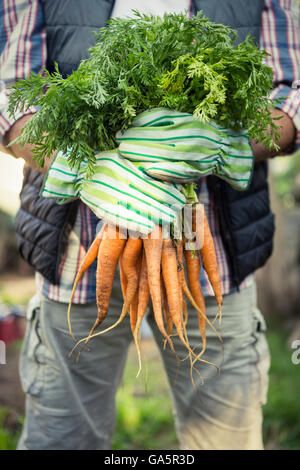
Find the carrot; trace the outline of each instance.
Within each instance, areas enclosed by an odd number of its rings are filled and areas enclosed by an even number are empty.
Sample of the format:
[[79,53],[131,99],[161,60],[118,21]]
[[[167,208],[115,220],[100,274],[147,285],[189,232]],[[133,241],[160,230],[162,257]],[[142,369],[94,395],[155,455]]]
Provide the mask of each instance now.
[[171,337],[173,330],[173,323],[172,316],[171,316],[168,304],[166,289],[164,283],[163,277],[161,274],[161,287],[163,303],[163,307],[164,311],[166,324],[167,328],[167,332]]
[[101,241],[103,235],[107,230],[107,223],[104,223],[101,229],[98,233],[95,238],[84,257],[75,278],[72,290],[71,296],[68,307],[67,316],[69,331],[73,339],[75,340],[72,330],[71,326],[70,313],[72,304],[77,286],[80,280],[83,275],[91,265],[96,258],[97,257]]
[[[177,269],[178,263],[176,249],[173,240],[168,239],[164,241],[162,253],[162,272],[166,288],[168,303],[171,315],[180,340],[188,350],[191,364],[191,378],[192,376],[192,368],[195,361],[198,360],[207,364],[217,367],[212,363],[201,358],[193,351],[188,342],[187,335],[182,316],[182,303],[179,302],[182,301],[182,297],[180,293],[182,287],[181,284],[182,275],[177,274]],[[195,357],[194,361],[191,360],[191,355]]]
[[196,239],[199,245],[202,263],[207,274],[215,295],[219,309],[219,313],[220,321],[222,313],[221,311],[222,301],[222,293],[221,284],[218,266],[215,249],[213,238],[210,230],[205,211],[203,211],[203,227],[199,224],[196,223],[196,212],[197,208],[193,209],[192,218],[193,230],[196,234]]
[[121,281],[124,299],[122,311],[118,320],[114,324],[103,330],[95,334],[91,332],[88,337],[84,338],[77,342],[70,354],[72,354],[75,348],[85,340],[85,344],[93,338],[109,331],[117,326],[124,318],[133,300],[138,287],[139,279],[139,257],[141,253],[142,245],[141,239],[136,240],[129,238],[127,241],[125,248],[121,255],[120,266]]
[[140,330],[141,324],[146,312],[150,297],[150,291],[148,281],[147,263],[146,262],[145,252],[143,251],[140,273],[138,293],[138,301],[137,318],[135,327],[133,335],[135,343],[137,348],[138,354],[139,367],[137,375],[138,376],[141,370],[141,362],[140,339]]
[[[178,270],[181,286],[183,291],[193,307],[203,316],[208,324],[212,329],[218,337],[222,343],[222,340],[220,336],[212,324],[196,303],[187,285],[187,283],[185,277],[184,269],[183,268]],[[183,266],[183,246],[182,241],[178,241],[176,244],[177,255],[178,263],[179,266]]]
[[[167,332],[169,336],[174,336],[173,332],[173,328],[174,324],[168,303],[166,287],[165,286],[163,276],[161,272],[161,293],[163,302],[163,306],[164,316],[167,328]],[[174,380],[174,384],[175,386],[177,380],[179,367],[180,365],[180,359],[179,359],[176,354],[177,364],[176,375]],[[167,341],[165,338],[163,348],[165,349]],[[180,304],[180,299],[179,301],[179,306]]]
[[189,290],[186,282],[184,269],[183,260],[183,242],[178,240],[176,243],[176,249],[178,268],[178,274],[180,283],[182,290],[192,305],[196,310],[200,310],[195,301]]
[[120,278],[121,288],[123,297],[123,301],[125,298],[127,285],[127,281],[126,277],[122,264],[122,254],[119,261],[119,264]]
[[136,326],[137,318],[138,300],[138,290],[136,290],[133,300],[130,306],[129,313],[131,330],[133,334]]
[[[123,272],[126,277],[127,283],[123,306],[121,314],[118,320],[112,325],[98,333],[94,334],[93,333],[95,329],[95,324],[97,328],[98,318],[88,337],[84,338],[77,342],[71,353],[81,342],[85,341],[85,345],[93,338],[109,331],[117,326],[124,318],[132,302],[136,290],[138,286],[138,259],[142,247],[142,243],[140,239],[133,239],[129,238],[124,249],[124,247],[118,246],[120,253],[114,264],[116,265],[121,255],[123,256],[121,261]],[[105,314],[102,320],[103,320],[108,309],[109,299],[110,295],[106,300],[107,305]],[[116,240],[125,242],[118,237]],[[140,240],[141,243],[137,242]],[[110,292],[111,294],[111,287]]]
[[163,240],[162,259],[162,273],[166,291],[168,304],[171,317],[177,331],[179,337],[182,342],[191,353],[192,351],[185,338],[184,337],[184,330],[182,314],[182,292],[179,278],[177,274],[177,266],[178,266],[175,246],[173,240],[169,239]]
[[128,238],[124,251],[122,255],[121,263],[123,272],[126,277],[126,290],[125,294],[124,303],[121,315],[123,319],[134,299],[135,293],[137,292],[139,280],[139,261],[143,247],[143,243],[141,238],[133,239],[135,238]]
[[202,316],[197,309],[199,329],[201,333],[202,341],[202,352],[199,354],[202,355],[206,348],[206,309],[205,302],[199,278],[200,276],[200,263],[199,254],[197,250],[184,249],[184,254],[186,262],[187,270],[187,274],[190,291],[196,303],[203,314]]
[[[132,333],[134,333],[137,318],[138,298],[138,289],[135,293],[133,300],[130,306],[130,322]],[[127,279],[124,270],[122,266],[122,258],[121,256],[119,264],[120,270],[120,275],[121,287],[124,301],[125,301],[127,285]]]
[[[135,248],[137,251],[134,257],[131,262],[133,265],[131,270],[129,266],[131,279],[132,289],[136,286],[135,289],[135,293],[132,300],[127,298],[125,301],[130,302],[129,313],[130,323],[132,334],[134,333],[135,328],[137,320],[137,314],[139,298],[139,279],[142,261],[142,253],[143,243],[140,239],[141,244],[137,244]],[[129,276],[126,280],[126,284],[128,285],[129,280],[128,282]],[[136,275],[136,279],[134,279],[135,273]],[[127,293],[127,286],[126,290]],[[126,258],[125,261],[126,263]]]
[[[187,304],[182,294],[182,306],[184,314],[184,319],[183,323],[185,327],[187,324],[188,319],[188,315]],[[182,293],[183,295],[183,292]]]
[[[138,288],[139,278],[139,271],[140,265],[139,260],[142,249],[142,240],[138,239],[128,238],[127,242],[120,261],[121,267],[120,274],[121,272],[121,280],[124,302],[119,319],[112,325],[108,328],[100,333],[101,334],[110,330],[117,326],[125,317],[133,302]],[[134,319],[135,315],[134,310],[132,310],[131,321],[132,328],[134,328],[135,319]]]
[[119,230],[111,225],[108,225],[108,229],[104,234],[98,252],[98,261],[96,277],[96,295],[98,311],[98,316],[93,326],[86,342],[87,343],[94,331],[102,322],[106,316],[108,309],[117,263],[124,249],[126,240],[120,237]]
[[[177,260],[179,267],[181,267],[178,272],[179,280],[183,291],[186,296],[194,308],[199,312],[202,317],[203,315],[205,319],[217,336],[221,343],[223,343],[222,339],[214,327],[208,319],[201,310],[195,301],[188,287],[186,282],[185,275],[183,267],[183,242],[178,240],[176,244]],[[193,365],[196,360],[199,360],[207,364],[212,365],[219,371],[219,367],[214,364],[210,362],[200,358],[202,351],[199,356],[195,354],[194,351],[190,350],[195,358]]]
[[149,234],[148,238],[143,240],[148,272],[148,279],[154,314],[157,326],[170,346],[171,350],[175,353],[174,347],[170,337],[165,330],[162,312],[162,304],[160,284],[160,278],[161,262],[163,242],[162,237],[162,231],[160,226],[157,226],[158,232],[158,237]]
[[[184,294],[182,289],[181,288],[182,297],[182,301],[184,316],[183,325],[184,335],[187,342],[188,342],[188,337],[186,327],[188,319],[188,315],[187,304],[184,298]],[[193,376],[193,365],[196,360],[195,358],[193,362],[192,354],[189,351],[188,357],[189,355],[190,367],[190,372],[191,382],[195,388],[195,384]],[[203,382],[203,378],[197,369],[196,370],[196,371],[200,377],[202,384]],[[180,277],[178,274],[179,284],[180,282]]]

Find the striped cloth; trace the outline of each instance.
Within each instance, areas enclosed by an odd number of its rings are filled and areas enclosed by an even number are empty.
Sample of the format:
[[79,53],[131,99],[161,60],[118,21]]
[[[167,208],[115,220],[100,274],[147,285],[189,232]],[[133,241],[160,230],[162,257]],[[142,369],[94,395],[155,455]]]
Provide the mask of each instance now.
[[136,117],[132,126],[124,132],[117,133],[117,141],[120,145],[118,150],[107,152],[101,152],[96,155],[96,163],[94,175],[90,179],[86,178],[87,160],[72,168],[68,164],[68,156],[59,151],[44,180],[41,196],[48,198],[56,198],[58,203],[67,203],[78,197],[92,210],[99,219],[107,220],[127,229],[144,233],[152,232],[156,223],[170,224],[175,222],[177,212],[183,209],[186,200],[180,191],[181,183],[194,182],[204,175],[215,174],[230,183],[237,190],[246,190],[251,180],[253,164],[253,155],[249,139],[245,131],[238,132],[218,126],[215,122],[204,123],[194,119],[192,115],[162,108],[157,108],[142,113]]
[[191,114],[158,108],[141,113],[134,121],[131,128],[123,132],[117,133],[117,139],[120,155],[134,162],[138,162],[138,167],[151,176],[166,181],[182,183],[195,181],[201,177],[214,174],[225,180],[237,190],[246,190],[251,178],[253,162],[253,155],[248,135],[245,131],[235,131],[220,126],[214,122],[202,122],[193,118]]
[[78,197],[92,210],[99,219],[104,219],[127,229],[147,234],[153,230],[155,223],[171,223],[175,221],[176,215],[173,207],[178,206],[179,210],[184,206],[185,198],[175,186],[165,184],[148,177],[129,160],[122,158],[116,150],[109,152],[102,152],[97,155],[95,173],[91,179],[86,179],[87,160],[83,161],[79,167],[71,169],[68,163],[68,157],[59,151],[45,178],[41,193],[42,197],[55,198],[59,204],[66,203]]

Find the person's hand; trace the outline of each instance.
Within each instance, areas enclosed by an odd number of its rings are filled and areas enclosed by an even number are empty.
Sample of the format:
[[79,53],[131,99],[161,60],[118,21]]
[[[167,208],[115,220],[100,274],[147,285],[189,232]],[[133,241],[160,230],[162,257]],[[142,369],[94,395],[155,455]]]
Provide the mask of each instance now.
[[286,113],[279,109],[273,109],[271,112],[272,116],[276,121],[280,137],[278,144],[280,149],[269,149],[265,147],[262,143],[259,143],[252,138],[251,143],[254,155],[255,161],[263,161],[269,158],[272,158],[278,155],[282,155],[289,154],[292,150],[296,135],[296,129],[294,124],[292,120]]
[[26,144],[23,146],[17,143],[14,143],[8,147],[7,146],[17,138],[21,135],[22,129],[28,121],[32,118],[33,114],[26,114],[16,121],[9,130],[5,134],[3,143],[7,149],[4,149],[10,153],[13,157],[18,158],[22,158],[25,160],[26,164],[43,174],[46,174],[51,164],[53,159],[56,152],[49,158],[45,159],[45,163],[43,167],[39,166],[34,158],[33,150],[34,146],[31,144]]

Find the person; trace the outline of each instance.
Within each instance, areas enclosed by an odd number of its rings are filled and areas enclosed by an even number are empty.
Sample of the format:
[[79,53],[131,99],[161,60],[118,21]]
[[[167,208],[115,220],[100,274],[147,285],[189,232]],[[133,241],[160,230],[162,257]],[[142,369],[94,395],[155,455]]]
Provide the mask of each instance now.
[[[93,42],[92,30],[105,25],[109,17],[129,15],[133,9],[156,14],[187,9],[190,15],[201,9],[213,21],[225,23],[238,31],[238,41],[243,40],[250,31],[259,45],[270,53],[266,60],[274,72],[274,87],[271,97],[286,97],[272,112],[274,118],[281,117],[279,151],[268,150],[253,140],[252,145],[256,163],[250,188],[242,194],[234,190],[225,182],[213,177],[202,178],[198,185],[199,201],[204,203],[215,244],[224,297],[221,335],[224,339],[224,356],[220,375],[216,377],[209,367],[203,368],[204,384],[198,379],[194,388],[191,383],[188,361],[182,362],[179,369],[173,353],[164,348],[150,309],[147,319],[159,348],[170,386],[178,438],[182,449],[263,449],[262,428],[262,406],[266,401],[268,385],[269,352],[265,336],[265,320],[257,306],[254,272],[271,256],[274,227],[274,217],[270,210],[267,180],[267,160],[277,155],[292,152],[300,141],[300,91],[294,84],[300,75],[299,9],[297,0],[248,0],[198,1],[176,1],[158,0],[151,2],[129,0],[125,2],[96,0],[90,3],[73,0],[63,3],[58,0],[11,0],[4,3],[0,11],[1,30],[0,43],[0,78],[7,86],[32,71],[40,73],[44,65],[51,72],[56,61],[64,77],[75,69]],[[129,321],[125,320],[115,329],[92,341],[90,351],[82,353],[78,363],[67,356],[74,344],[67,327],[66,310],[77,267],[94,237],[99,221],[85,205],[77,202],[59,206],[51,200],[44,200],[39,197],[39,189],[51,158],[41,170],[35,163],[30,144],[21,148],[15,143],[6,148],[20,133],[23,126],[37,109],[31,108],[12,119],[6,110],[9,92],[6,88],[2,93],[0,120],[0,129],[6,151],[25,160],[24,184],[21,194],[21,207],[16,219],[16,233],[20,254],[36,269],[37,293],[28,306],[28,324],[20,362],[21,381],[26,397],[26,415],[18,449],[110,449],[115,423],[115,395],[121,379],[131,338]],[[77,338],[87,336],[96,316],[95,291],[95,265],[83,277],[77,288],[72,309],[73,332]],[[209,328],[205,359],[218,364],[221,359],[220,342]],[[113,290],[108,318],[103,326],[115,321],[119,315],[122,302],[120,286],[116,281]],[[216,305],[211,286],[205,274],[201,271],[201,281],[206,298],[207,315],[212,320],[216,312]],[[201,342],[195,313],[191,308],[189,312],[188,333],[193,348]],[[182,357],[186,355],[174,338],[176,351]]]

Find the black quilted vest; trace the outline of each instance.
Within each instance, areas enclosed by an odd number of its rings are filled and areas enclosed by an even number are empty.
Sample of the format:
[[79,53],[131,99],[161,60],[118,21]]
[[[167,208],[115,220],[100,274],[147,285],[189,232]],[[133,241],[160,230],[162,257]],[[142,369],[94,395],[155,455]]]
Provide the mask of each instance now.
[[[274,217],[270,211],[267,178],[267,163],[256,164],[250,188],[244,192],[235,191],[226,182],[214,177],[208,177],[209,190],[213,192],[220,222],[222,236],[228,257],[233,282],[237,287],[246,276],[264,264],[272,252],[272,243],[274,228]],[[21,255],[38,271],[54,284],[58,282],[58,268],[68,235],[76,214],[77,204],[58,205],[52,200],[39,198],[39,193],[42,177],[32,170],[27,169],[21,194],[21,207],[16,218],[17,241]],[[77,68],[80,60],[87,57],[87,50],[94,42],[92,32],[105,25],[110,16],[115,0],[43,0],[47,35],[47,69],[53,71],[54,60],[58,63],[61,73],[65,76]],[[259,44],[259,38],[263,0],[193,0],[193,13],[201,10],[215,22],[223,23],[237,30],[238,34],[238,42],[244,40],[249,31]]]

